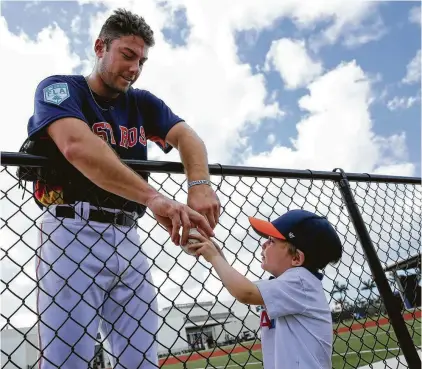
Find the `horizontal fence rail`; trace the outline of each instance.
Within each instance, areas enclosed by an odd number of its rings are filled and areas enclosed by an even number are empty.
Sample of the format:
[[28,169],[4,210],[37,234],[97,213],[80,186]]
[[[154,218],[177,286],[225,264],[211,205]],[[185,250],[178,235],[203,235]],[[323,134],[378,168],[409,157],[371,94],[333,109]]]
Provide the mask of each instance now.
[[[209,164],[209,170],[210,174],[220,176],[256,177],[267,178],[284,178],[332,180],[337,181],[341,180],[341,174],[338,172],[284,169],[253,167],[231,166],[231,165]],[[146,172],[176,174],[184,174],[183,164],[177,162],[150,161],[136,160],[125,160],[124,158],[123,162],[135,171],[140,172]],[[399,183],[421,185],[421,177],[396,176],[362,173],[346,173],[347,178],[351,182],[357,181],[361,182],[388,183]],[[44,157],[20,153],[8,152],[1,152],[1,160],[3,165],[13,166],[36,167],[42,167],[49,164],[49,159]]]
[[[245,305],[232,299],[206,260],[194,258],[172,243],[168,234],[156,221],[148,210],[134,225],[136,237],[131,233],[119,233],[114,229],[90,227],[91,239],[95,233],[98,240],[92,244],[84,244],[83,233],[64,221],[54,225],[41,222],[49,210],[41,209],[34,203],[34,183],[18,181],[16,167],[25,168],[37,177],[42,172],[35,170],[50,165],[49,159],[20,153],[1,152],[1,265],[2,269],[1,354],[2,368],[37,368],[49,343],[40,344],[39,330],[44,328],[42,336],[60,337],[63,350],[89,368],[110,368],[114,362],[131,369],[130,359],[141,357],[152,365],[169,368],[204,368],[263,367],[260,336],[261,307]],[[271,220],[289,210],[300,208],[325,216],[335,227],[343,243],[344,253],[340,263],[325,267],[322,283],[332,312],[333,324],[332,368],[357,368],[383,361],[387,367],[397,368],[397,360],[410,369],[420,366],[418,352],[421,343],[420,330],[420,257],[422,197],[421,178],[352,173],[335,170],[331,172],[230,166],[210,164],[211,180],[222,204],[220,220],[215,230],[215,240],[221,247],[229,263],[252,281],[270,277],[261,268],[261,240],[249,227],[248,216]],[[133,170],[148,177],[149,183],[163,194],[183,203],[187,200],[186,180],[181,163],[150,161],[123,161]],[[145,314],[158,320],[158,331],[146,333],[158,347],[149,357],[133,337],[127,336],[126,350],[119,354],[111,351],[107,344],[115,335],[124,334],[119,322],[120,316],[148,330],[148,323],[139,313],[130,311],[130,300],[140,298],[145,308]],[[88,335],[95,349],[87,356],[79,352],[82,338],[69,342],[63,329],[43,319],[43,312],[54,304],[62,316],[63,322]],[[73,315],[78,307],[65,305],[66,296],[73,296],[97,313],[104,312],[108,303],[113,303],[116,319],[103,319],[109,331],[99,330],[95,320],[83,315],[79,321]],[[74,273],[84,274],[84,280],[89,281],[86,289],[75,283],[73,275],[58,267],[65,256],[75,265]],[[130,276],[142,273],[144,282],[154,290],[153,299],[138,292]],[[69,227],[69,246],[56,244],[55,227]],[[87,298],[87,289],[100,291],[107,302],[99,306]],[[43,276],[54,272],[58,287],[52,293]],[[71,253],[77,238],[80,247],[85,247],[84,258],[78,259]],[[102,266],[95,274],[88,275],[85,268],[88,260]],[[57,245],[56,259],[47,261],[45,249]],[[119,272],[113,269],[112,257],[121,250]],[[129,295],[125,301],[115,297],[118,287]],[[68,357],[62,357],[53,364],[59,369]],[[114,284],[105,286],[102,281],[107,274]],[[132,240],[125,252],[117,241],[126,242]],[[106,250],[117,250],[105,257]],[[43,306],[43,301],[50,301],[49,306]]]

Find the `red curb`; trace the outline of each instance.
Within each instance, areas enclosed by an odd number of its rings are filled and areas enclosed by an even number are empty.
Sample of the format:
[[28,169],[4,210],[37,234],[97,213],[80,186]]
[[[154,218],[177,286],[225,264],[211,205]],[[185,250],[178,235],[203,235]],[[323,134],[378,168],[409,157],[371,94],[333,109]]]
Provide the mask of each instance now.
[[[374,321],[365,322],[364,324],[360,323],[356,323],[349,327],[342,327],[334,331],[335,334],[342,333],[355,330],[363,329],[363,328],[379,326],[385,325],[389,323],[389,318],[381,318],[380,320]],[[404,320],[409,320],[417,318],[421,318],[421,311],[419,310],[411,313],[407,313],[403,315]]]

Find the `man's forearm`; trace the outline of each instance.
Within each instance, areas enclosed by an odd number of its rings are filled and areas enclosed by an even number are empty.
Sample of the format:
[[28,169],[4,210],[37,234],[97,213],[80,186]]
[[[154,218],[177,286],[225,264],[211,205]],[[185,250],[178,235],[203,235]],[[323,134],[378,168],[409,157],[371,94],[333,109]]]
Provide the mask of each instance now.
[[210,179],[208,165],[208,161],[206,148],[202,140],[193,132],[189,132],[180,138],[178,144],[178,150],[180,154],[181,160],[184,166],[186,175],[188,180],[189,181],[205,179]]
[[73,165],[86,177],[99,187],[107,191],[127,199],[144,205],[148,199],[159,193],[152,187],[141,177],[123,163],[121,161],[107,143],[97,136],[93,135],[85,135],[82,139],[72,144],[72,148],[65,155],[68,161]]

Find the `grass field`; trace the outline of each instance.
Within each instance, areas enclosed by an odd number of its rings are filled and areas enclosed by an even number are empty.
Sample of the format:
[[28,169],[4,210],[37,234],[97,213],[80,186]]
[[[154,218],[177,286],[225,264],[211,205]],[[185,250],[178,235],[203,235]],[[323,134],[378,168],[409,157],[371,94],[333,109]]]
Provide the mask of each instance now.
[[[332,362],[334,369],[344,369],[355,368],[386,359],[397,356],[402,355],[401,351],[398,347],[396,336],[393,329],[390,324],[362,329],[349,332],[340,333],[334,336],[334,344]],[[249,369],[263,369],[261,349],[257,350],[242,352],[229,355],[190,361],[182,363],[161,366],[162,368],[169,369],[177,369],[181,368],[196,369],[209,367],[210,368],[230,368],[245,367]],[[421,319],[415,319],[406,321],[410,332],[416,346],[421,346]]]

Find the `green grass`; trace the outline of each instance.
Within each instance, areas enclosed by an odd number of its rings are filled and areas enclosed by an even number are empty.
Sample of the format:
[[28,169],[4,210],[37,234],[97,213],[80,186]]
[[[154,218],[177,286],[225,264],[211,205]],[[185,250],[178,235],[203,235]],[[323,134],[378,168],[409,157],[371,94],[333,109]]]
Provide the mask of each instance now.
[[[402,351],[398,349],[397,339],[391,324],[379,327],[373,327],[357,331],[347,332],[334,337],[334,347],[332,360],[334,369],[343,368],[341,369],[355,368],[386,359],[402,355]],[[421,341],[420,330],[421,326],[420,322],[414,321],[409,321],[409,330],[416,346],[420,347]]]
[[[385,359],[402,355],[402,352],[398,348],[396,336],[392,327],[389,324],[384,326],[368,328],[351,332],[344,333],[334,336],[334,345],[332,361],[334,369],[344,369],[355,368],[379,361]],[[185,365],[181,364],[164,365],[163,369],[179,369],[186,368],[190,369],[217,368],[227,368],[234,369],[242,367],[249,369],[262,369],[262,354],[260,349],[256,351],[246,352],[212,358],[205,360],[188,361]],[[416,346],[421,346],[421,324],[420,320],[405,321]]]

